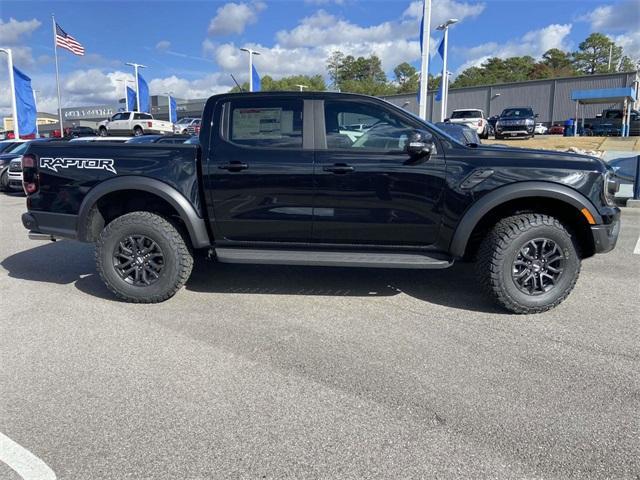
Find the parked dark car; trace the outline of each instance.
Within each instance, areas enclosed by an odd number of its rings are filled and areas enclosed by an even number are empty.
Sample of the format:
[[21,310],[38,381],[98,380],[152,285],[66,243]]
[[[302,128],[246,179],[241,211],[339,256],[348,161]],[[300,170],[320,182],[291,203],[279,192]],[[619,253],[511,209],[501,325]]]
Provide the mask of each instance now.
[[534,130],[537,116],[531,107],[511,107],[503,110],[496,122],[495,127],[495,138],[500,139],[521,137],[530,138],[535,135]]
[[87,137],[96,136],[97,132],[93,129],[89,127],[85,126],[76,126],[71,128],[65,129],[65,137],[70,138]]
[[23,142],[19,142],[14,140],[7,140],[5,141],[0,141],[0,154],[7,152]]
[[[35,142],[47,142],[57,139],[35,139],[31,140],[18,142],[14,142],[14,145],[0,154],[0,191],[6,191],[10,189],[9,169],[11,165],[12,160],[19,158],[25,153],[30,145]],[[18,171],[15,166],[14,164],[14,171]]]
[[[584,120],[584,128],[590,132],[593,136],[620,136],[622,131],[623,113],[623,109],[604,109],[602,114],[594,118],[588,118]],[[630,116],[630,128],[629,132],[630,136],[640,136],[640,111],[636,110],[632,110]]]
[[[24,189],[29,193],[23,223],[35,238],[61,237],[96,243],[97,270],[114,295],[131,302],[161,302],[171,297],[188,281],[194,262],[193,250],[201,249],[219,262],[422,269],[443,269],[462,259],[477,259],[477,281],[501,306],[515,313],[536,313],[553,308],[567,297],[577,281],[582,259],[614,249],[620,226],[620,212],[613,200],[617,185],[605,163],[595,157],[559,152],[465,144],[440,129],[379,98],[331,92],[256,92],[215,95],[205,105],[199,145],[74,144],[34,143],[23,158]],[[344,128],[357,122],[373,126],[358,133]]]
[[473,129],[465,125],[454,124],[447,122],[438,122],[434,124],[439,128],[453,137],[461,143],[468,145],[479,145],[481,141],[476,129]]

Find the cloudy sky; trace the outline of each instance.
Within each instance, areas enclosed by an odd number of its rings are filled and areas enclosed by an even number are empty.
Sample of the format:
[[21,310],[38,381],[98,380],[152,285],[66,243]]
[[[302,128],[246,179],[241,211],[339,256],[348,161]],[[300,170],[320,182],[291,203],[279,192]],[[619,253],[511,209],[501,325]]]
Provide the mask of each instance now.
[[[122,83],[116,80],[132,76],[126,61],[142,63],[150,67],[142,73],[149,82],[152,95],[171,91],[181,98],[200,98],[226,91],[232,86],[231,72],[241,81],[246,79],[247,59],[239,47],[251,47],[263,53],[255,61],[259,73],[279,77],[294,74],[326,74],[325,65],[327,56],[336,49],[355,55],[378,54],[388,72],[404,60],[418,66],[419,54],[418,33],[422,1],[394,0],[204,1],[49,1],[44,2],[3,0],[0,4],[0,46],[13,48],[16,66],[32,77],[34,89],[39,90],[39,110],[55,113],[56,109],[51,16],[53,12],[59,24],[84,45],[87,55],[79,58],[64,50],[59,51],[63,107],[114,103],[122,94]],[[433,49],[441,37],[434,27],[448,18],[458,18],[461,22],[450,29],[450,67],[455,73],[493,56],[531,55],[537,57],[550,48],[572,49],[593,30],[603,32],[624,46],[627,54],[636,58],[640,57],[640,0],[598,1],[546,0],[433,0]],[[7,64],[0,65],[0,116],[9,112]],[[442,65],[433,60],[431,71],[438,72]]]

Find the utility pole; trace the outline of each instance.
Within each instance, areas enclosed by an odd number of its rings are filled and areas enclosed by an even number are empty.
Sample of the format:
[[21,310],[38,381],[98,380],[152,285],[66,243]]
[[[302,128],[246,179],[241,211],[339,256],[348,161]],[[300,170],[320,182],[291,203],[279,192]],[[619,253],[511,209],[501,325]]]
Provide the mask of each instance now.
[[421,35],[422,39],[421,70],[420,95],[419,116],[426,121],[427,117],[428,87],[428,66],[429,62],[431,11],[431,0],[424,0],[423,7],[423,22]]
[[11,49],[0,48],[0,52],[7,54],[8,60],[8,66],[10,83],[12,106],[12,110],[14,129],[14,139],[20,139],[19,130],[17,107],[15,93],[14,73],[12,51]]
[[249,91],[253,93],[253,55],[260,55],[260,53],[254,50],[247,48],[242,48],[239,50],[247,52],[249,55]]
[[148,68],[144,65],[131,62],[127,62],[126,65],[131,66],[134,68],[134,73],[136,88],[136,109],[139,113],[140,111],[140,102],[139,81],[138,72],[139,68]]

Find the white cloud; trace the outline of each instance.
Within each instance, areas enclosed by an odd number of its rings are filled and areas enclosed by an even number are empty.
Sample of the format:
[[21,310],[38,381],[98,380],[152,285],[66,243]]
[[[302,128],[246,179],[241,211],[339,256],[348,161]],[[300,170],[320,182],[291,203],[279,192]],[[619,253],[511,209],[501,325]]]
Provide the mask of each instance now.
[[24,40],[23,36],[30,36],[36,29],[40,27],[41,22],[35,18],[30,20],[23,21],[19,21],[13,18],[11,18],[6,22],[0,19],[0,44],[9,46],[17,44]]
[[217,9],[217,14],[210,22],[208,29],[209,36],[218,36],[232,34],[239,34],[243,33],[247,25],[256,23],[258,17],[258,13],[265,9],[266,5],[262,2],[256,2],[251,4],[245,3],[236,3],[230,2]]
[[171,42],[167,40],[162,40],[156,43],[155,49],[162,52],[167,51],[171,46]]
[[173,92],[174,97],[189,99],[208,98],[209,96],[229,91],[233,85],[233,81],[228,74],[220,73],[213,73],[195,80],[189,80],[175,76],[175,75],[164,78],[160,78],[154,79],[149,82],[150,91],[153,94],[161,94],[167,92]]
[[527,32],[521,38],[515,39],[500,43],[496,42],[489,42],[468,48],[458,47],[453,47],[454,51],[464,56],[467,60],[458,68],[458,72],[462,72],[465,69],[474,66],[479,66],[491,57],[506,58],[514,56],[521,56],[528,55],[538,59],[548,50],[552,48],[558,48],[564,50],[569,50],[567,40],[572,28],[572,24],[552,24],[540,29]]
[[[461,21],[467,18],[474,18],[481,14],[485,8],[485,4],[480,2],[463,2],[455,0],[433,0],[432,5],[431,25],[432,30],[449,19],[455,18]],[[411,18],[421,19],[423,11],[423,1],[419,0],[411,3],[404,12],[403,16]]]

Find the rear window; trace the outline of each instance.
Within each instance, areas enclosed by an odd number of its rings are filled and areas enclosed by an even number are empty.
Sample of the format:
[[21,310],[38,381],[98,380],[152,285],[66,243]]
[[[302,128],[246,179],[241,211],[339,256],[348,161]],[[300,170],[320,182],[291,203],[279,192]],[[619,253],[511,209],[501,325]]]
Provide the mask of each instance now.
[[154,118],[149,114],[143,113],[135,113],[134,115],[134,119],[151,120]]
[[450,117],[456,119],[461,118],[482,118],[482,113],[478,110],[461,110],[459,111],[454,111]]
[[302,148],[303,103],[301,99],[278,99],[258,98],[237,100],[230,102],[230,121],[228,139],[233,143],[245,146],[268,148],[280,148],[291,149]]

